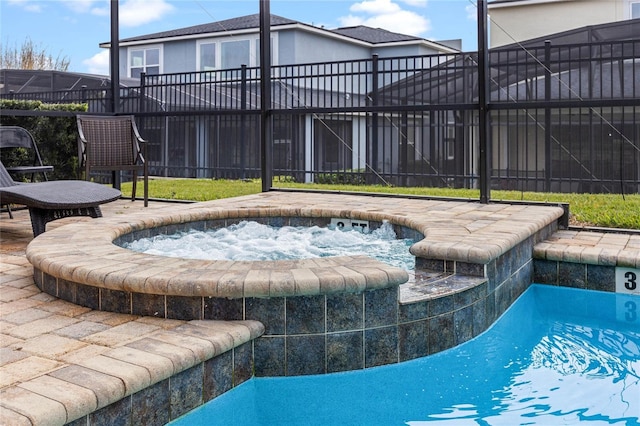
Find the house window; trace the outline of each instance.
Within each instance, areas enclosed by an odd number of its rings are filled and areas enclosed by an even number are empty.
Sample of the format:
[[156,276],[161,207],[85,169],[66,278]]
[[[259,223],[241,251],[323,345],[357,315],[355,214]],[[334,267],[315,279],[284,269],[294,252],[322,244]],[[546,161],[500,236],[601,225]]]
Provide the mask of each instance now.
[[156,75],[160,74],[160,60],[161,52],[160,47],[148,47],[150,48],[138,49],[129,49],[129,76],[133,78],[139,78],[142,72],[151,75]]
[[[249,38],[225,38],[221,40],[211,39],[197,41],[197,67],[199,71],[206,71],[232,69],[240,68],[243,64],[249,67],[258,67],[260,59],[259,36]],[[277,38],[273,35],[271,41],[271,47],[272,64],[277,65],[277,52],[274,48]]]
[[455,144],[456,140],[455,137],[456,129],[454,124],[449,123],[446,128],[445,147],[447,160],[451,160],[455,159]]
[[316,171],[344,171],[352,169],[352,133],[352,121],[342,120],[317,119],[314,123],[314,166]]
[[633,2],[630,4],[631,12],[631,19],[635,19],[640,18],[640,2]]
[[199,70],[202,71],[210,71],[216,68],[216,43],[200,43]]
[[250,40],[236,40],[238,41],[221,42],[221,68],[226,69],[239,68],[243,65],[252,66],[256,61],[251,58]]

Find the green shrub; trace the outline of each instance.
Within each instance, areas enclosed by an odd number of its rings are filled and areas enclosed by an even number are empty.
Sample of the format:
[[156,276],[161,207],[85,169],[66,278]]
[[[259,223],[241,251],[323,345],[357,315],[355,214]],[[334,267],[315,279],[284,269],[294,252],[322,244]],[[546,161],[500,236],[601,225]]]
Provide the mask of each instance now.
[[[28,101],[0,100],[0,109],[4,110],[0,118],[0,124],[18,126],[25,128],[34,136],[42,157],[43,163],[54,166],[54,171],[48,175],[51,180],[66,179],[72,179],[78,177],[78,167],[77,128],[74,113],[86,112],[87,104],[47,104],[40,101]],[[1,159],[6,166],[12,165],[32,159],[27,153],[19,152],[3,152]],[[44,111],[51,112],[52,116],[29,116],[11,115],[7,110],[17,110]]]
[[361,170],[346,170],[342,172],[320,173],[315,176],[315,180],[317,184],[338,185],[362,185],[366,184],[366,178],[364,174]]

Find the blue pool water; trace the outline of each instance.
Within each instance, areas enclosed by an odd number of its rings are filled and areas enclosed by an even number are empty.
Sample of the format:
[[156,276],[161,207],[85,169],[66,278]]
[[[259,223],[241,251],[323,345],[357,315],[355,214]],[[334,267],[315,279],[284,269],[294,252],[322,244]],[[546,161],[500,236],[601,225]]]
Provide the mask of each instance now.
[[172,423],[177,425],[412,425],[558,425],[584,423],[599,425],[640,425],[640,297],[539,285],[532,285],[487,332],[462,345],[434,355],[404,363],[345,373],[283,378],[254,378]]

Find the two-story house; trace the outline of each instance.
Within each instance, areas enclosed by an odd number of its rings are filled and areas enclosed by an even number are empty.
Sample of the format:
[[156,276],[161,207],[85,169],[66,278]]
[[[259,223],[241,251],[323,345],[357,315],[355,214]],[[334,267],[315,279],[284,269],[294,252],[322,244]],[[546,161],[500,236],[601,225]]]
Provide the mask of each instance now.
[[[313,78],[296,79],[297,65],[335,63],[341,61],[371,61],[372,57],[393,58],[439,55],[443,58],[460,53],[461,40],[436,42],[417,37],[364,26],[331,29],[321,28],[278,16],[271,15],[271,60],[273,67],[275,104],[282,108],[300,109],[314,106],[322,108],[345,103],[366,105],[371,85],[361,84],[361,76],[349,77],[344,70],[312,72]],[[167,82],[174,73],[211,72],[193,77],[201,81],[211,79],[220,82],[221,76],[237,75],[242,66],[259,67],[260,16],[255,14],[232,19],[120,40],[120,75],[124,78],[159,75]],[[151,148],[159,169],[173,175],[208,176],[207,170],[230,170],[225,175],[238,176],[233,170],[256,167],[259,162],[259,151],[256,147],[257,126],[230,119],[221,120],[195,116],[189,120],[168,120],[155,126],[158,132],[149,139],[159,141],[159,145]],[[367,117],[361,114],[343,115],[329,113],[309,112],[276,120],[274,130],[276,167],[323,171],[365,168],[367,155],[363,153],[367,135]],[[145,96],[171,110],[172,103],[181,102],[193,91],[190,101],[201,103],[198,108],[212,110],[228,108],[223,102],[245,98],[255,106],[258,98],[257,78],[243,89],[232,81],[222,89],[212,85],[206,95],[202,94],[203,87],[182,86],[179,90],[181,95],[179,102],[165,89]],[[395,67],[413,67],[416,61]],[[108,48],[110,43],[102,43],[101,47]],[[244,108],[236,103],[232,108]],[[223,70],[236,70],[225,74]]]

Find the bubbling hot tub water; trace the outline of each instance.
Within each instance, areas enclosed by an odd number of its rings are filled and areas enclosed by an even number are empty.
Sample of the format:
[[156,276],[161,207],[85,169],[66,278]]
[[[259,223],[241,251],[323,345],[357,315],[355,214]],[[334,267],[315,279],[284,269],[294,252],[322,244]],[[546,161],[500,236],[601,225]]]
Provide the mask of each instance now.
[[411,239],[398,239],[391,224],[384,222],[379,228],[369,232],[363,232],[356,230],[340,230],[333,227],[297,227],[291,226],[275,227],[252,221],[243,221],[237,224],[222,228],[203,231],[191,230],[168,235],[158,235],[123,244],[123,247],[138,252],[149,254],[192,259],[249,261],[299,259],[335,256],[365,255],[409,271],[415,268],[415,259],[408,249],[415,241]]

